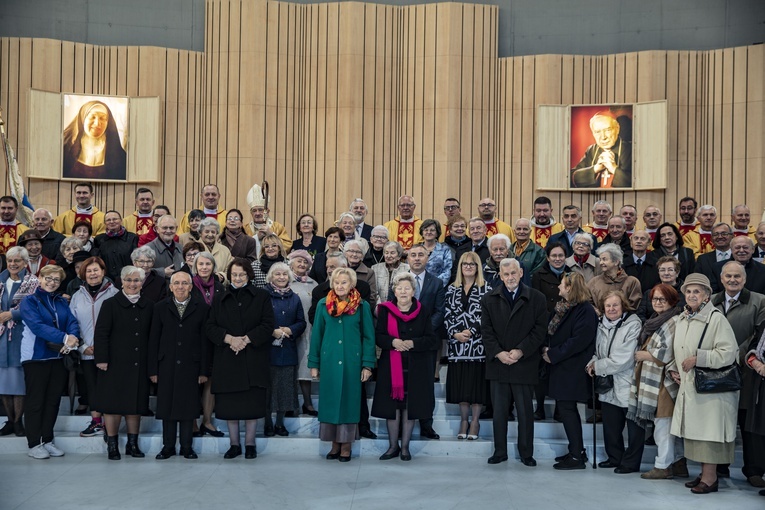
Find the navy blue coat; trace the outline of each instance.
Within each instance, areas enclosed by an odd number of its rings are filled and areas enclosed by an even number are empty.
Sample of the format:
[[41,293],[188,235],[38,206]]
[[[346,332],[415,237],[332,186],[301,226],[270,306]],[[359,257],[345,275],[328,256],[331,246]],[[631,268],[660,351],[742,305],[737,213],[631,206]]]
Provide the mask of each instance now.
[[598,322],[598,318],[595,310],[589,302],[585,302],[571,308],[562,319],[558,328],[552,336],[548,335],[548,356],[551,362],[549,374],[549,396],[556,400],[585,401],[591,397],[591,380],[585,371],[585,367],[594,354]]
[[301,300],[291,289],[285,294],[276,293],[271,286],[267,285],[264,289],[270,293],[276,325],[274,329],[281,327],[289,327],[293,333],[291,337],[284,337],[281,346],[271,345],[270,362],[271,366],[293,366],[298,364],[297,342],[305,330],[306,322]]

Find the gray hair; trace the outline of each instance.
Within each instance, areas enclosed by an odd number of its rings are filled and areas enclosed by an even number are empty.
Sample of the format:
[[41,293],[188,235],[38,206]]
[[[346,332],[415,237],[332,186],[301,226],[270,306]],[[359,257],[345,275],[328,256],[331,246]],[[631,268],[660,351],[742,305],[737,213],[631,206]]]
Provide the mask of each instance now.
[[504,242],[506,246],[507,249],[509,250],[512,244],[508,236],[504,234],[498,233],[499,234],[495,234],[489,238],[487,242],[487,246],[491,249],[492,242],[495,240],[500,240]]
[[718,212],[716,208],[716,207],[710,204],[706,204],[699,207],[696,214],[698,216],[703,212],[707,210],[712,210],[717,216]]
[[747,240],[750,244],[750,245],[753,249],[756,245],[755,241],[753,240],[749,237],[745,235],[741,235],[743,236],[736,236],[731,240],[731,244],[735,241],[737,241],[743,239]]
[[368,210],[368,208],[366,202],[361,198],[356,198],[354,199],[353,199],[349,206],[348,210],[352,209],[353,205],[356,203],[363,203],[366,210]]
[[120,273],[120,279],[123,280],[128,276],[136,273],[140,275],[141,281],[145,280],[146,274],[144,270],[135,266],[129,265],[123,267]]
[[380,232],[384,233],[386,237],[389,237],[389,232],[387,228],[385,226],[381,225],[377,225],[372,229],[371,233],[373,236],[376,232]]
[[327,255],[327,261],[329,261],[329,259],[334,258],[338,259],[339,268],[340,267],[347,267],[348,263],[346,258],[342,253],[339,253],[335,254],[331,254]]
[[409,282],[413,289],[416,289],[416,285],[415,278],[413,274],[409,272],[401,272],[394,277],[391,282],[391,287],[394,288],[403,281]]
[[712,230],[714,230],[721,226],[723,226],[727,227],[728,231],[728,233],[733,233],[733,229],[732,228],[728,223],[724,222],[718,222],[713,225]]
[[521,268],[520,262],[517,259],[508,257],[501,260],[498,266],[500,271],[500,273],[503,268],[509,267],[513,267],[520,270]]
[[266,277],[266,281],[271,284],[273,275],[276,271],[287,271],[291,282],[294,278],[294,274],[290,268],[286,263],[282,262],[277,262],[272,265],[267,273]]
[[610,258],[616,262],[619,267],[623,266],[622,265],[624,256],[623,251],[619,245],[613,243],[609,243],[599,246],[597,254],[601,259],[604,254],[607,254]]
[[83,247],[81,240],[75,237],[68,237],[61,241],[60,250],[63,256],[64,249],[69,247],[70,245],[74,245],[77,249],[77,251],[82,251]]
[[192,280],[192,276],[188,273],[184,271],[176,271],[171,275],[170,279],[170,283],[174,283],[173,282],[176,277],[177,276],[182,275],[186,275],[189,279],[190,282]]
[[611,205],[608,201],[604,200],[599,200],[595,202],[594,202],[592,206],[592,208],[593,212],[595,208],[600,205],[605,205],[608,209],[610,213],[613,213],[613,209]]
[[53,217],[52,213],[48,210],[44,208],[38,208],[32,213],[42,212],[46,213],[47,217],[52,220],[53,218]]
[[156,260],[156,252],[152,248],[147,245],[144,245],[133,250],[130,256],[132,262],[134,262],[140,257],[144,257],[149,259],[153,262],[157,261]]
[[583,233],[579,233],[574,235],[573,242],[581,241],[585,241],[589,244],[590,250],[592,250],[594,246],[594,244],[592,236],[588,234]]
[[353,221],[355,225],[355,218],[353,214],[349,212],[343,212],[338,218],[337,223],[338,227],[342,220],[346,217],[347,217],[353,220]]
[[626,221],[622,216],[618,215],[614,216],[612,216],[609,220],[609,222],[613,220],[617,220],[621,222],[622,226],[626,227]]
[[744,267],[740,262],[733,260],[732,260],[722,265],[720,276],[725,272],[727,267],[733,265],[737,267],[737,269],[739,269],[743,276],[744,281],[746,281],[746,272]]
[[217,234],[220,234],[220,225],[215,218],[205,218],[200,222],[198,230],[201,234],[205,229],[210,228],[214,228]]
[[197,272],[196,268],[199,258],[203,258],[207,259],[212,262],[213,269],[213,273],[215,273],[217,269],[217,264],[214,257],[211,253],[207,251],[203,251],[196,254],[192,262],[191,270],[192,274],[196,276]]
[[403,247],[398,242],[394,241],[389,241],[384,244],[383,251],[384,251],[390,247],[395,247],[396,251],[397,252],[399,257],[403,256],[405,251]]
[[29,254],[25,247],[18,246],[14,246],[7,250],[6,254],[6,259],[10,257],[20,257],[25,263],[29,263]]
[[157,219],[155,226],[159,227],[165,222],[169,219],[175,221],[177,227],[178,223],[176,219],[176,218],[169,214],[166,214]]

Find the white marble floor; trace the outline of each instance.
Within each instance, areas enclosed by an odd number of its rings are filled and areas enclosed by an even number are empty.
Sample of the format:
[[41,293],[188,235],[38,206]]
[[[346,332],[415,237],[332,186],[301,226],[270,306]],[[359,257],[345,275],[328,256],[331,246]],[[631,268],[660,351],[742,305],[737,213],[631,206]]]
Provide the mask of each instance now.
[[[685,480],[661,481],[642,481],[637,474],[619,475],[604,469],[567,472],[553,471],[553,460],[540,460],[537,468],[527,468],[514,459],[493,467],[478,459],[420,456],[407,463],[395,459],[383,462],[370,455],[355,457],[349,464],[325,460],[311,451],[307,456],[263,454],[254,460],[223,460],[221,455],[204,454],[196,461],[175,457],[165,461],[126,458],[119,461],[108,461],[104,454],[68,454],[62,458],[35,461],[24,454],[5,454],[0,457],[0,509],[58,510],[91,508],[146,509],[332,509],[481,509],[567,509],[674,510],[733,509],[765,509],[765,498],[745,482],[739,470],[733,469],[733,479],[722,480],[720,493],[694,496],[682,484]],[[699,467],[690,465],[692,476]]]

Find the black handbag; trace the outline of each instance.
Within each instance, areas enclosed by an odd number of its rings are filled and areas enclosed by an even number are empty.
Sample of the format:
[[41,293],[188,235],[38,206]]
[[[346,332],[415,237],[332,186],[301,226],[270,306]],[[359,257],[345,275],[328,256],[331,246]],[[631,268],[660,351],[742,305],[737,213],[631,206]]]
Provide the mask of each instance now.
[[[62,358],[63,364],[67,371],[74,372],[81,372],[81,364],[82,356],[80,351],[76,349],[72,349],[66,354],[62,354]],[[63,343],[46,342],[46,347],[50,350],[57,352],[60,352],[64,345]]]
[[[596,394],[604,394],[613,389],[614,385],[614,379],[612,374],[604,376],[594,375],[594,386]],[[610,340],[606,358],[609,357],[610,353],[616,333],[623,323],[622,319],[615,328],[614,333]]]
[[[702,394],[738,391],[742,388],[742,373],[740,367],[736,361],[732,364],[721,368],[695,367],[694,381],[696,392]],[[707,323],[702,333],[697,349],[698,350],[701,346],[709,324]]]

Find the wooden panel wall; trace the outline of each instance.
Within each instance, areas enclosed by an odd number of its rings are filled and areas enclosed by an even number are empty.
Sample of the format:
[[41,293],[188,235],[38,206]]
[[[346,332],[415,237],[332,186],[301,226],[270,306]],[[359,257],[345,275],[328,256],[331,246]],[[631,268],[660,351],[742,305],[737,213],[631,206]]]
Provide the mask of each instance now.
[[[16,151],[23,155],[27,89],[161,96],[164,108],[163,143],[164,178],[156,197],[180,213],[198,204],[198,191],[205,182],[216,182],[222,189],[225,206],[247,209],[246,192],[253,183],[268,179],[272,192],[272,216],[291,228],[300,212],[315,212],[323,229],[356,197],[364,197],[371,209],[370,224],[394,217],[396,197],[404,192],[415,195],[418,216],[442,218],[441,206],[447,195],[462,199],[464,215],[474,214],[482,196],[496,197],[499,214],[507,221],[532,214],[536,105],[668,100],[670,109],[668,190],[645,192],[549,192],[556,211],[570,202],[587,209],[598,198],[615,204],[657,205],[674,221],[678,199],[688,194],[718,206],[726,220],[731,206],[746,201],[757,218],[763,209],[765,106],[765,49],[763,45],[710,51],[654,51],[602,56],[545,55],[498,59],[498,7],[449,3],[400,7],[349,2],[301,5],[265,0],[206,0],[206,47],[204,53],[141,47],[108,48],[39,39],[0,39],[0,101]],[[28,187],[34,204],[63,209],[71,202],[71,186],[33,180]],[[98,185],[99,205],[131,211],[134,186]]]

